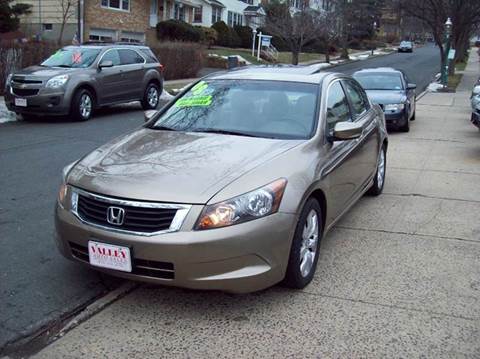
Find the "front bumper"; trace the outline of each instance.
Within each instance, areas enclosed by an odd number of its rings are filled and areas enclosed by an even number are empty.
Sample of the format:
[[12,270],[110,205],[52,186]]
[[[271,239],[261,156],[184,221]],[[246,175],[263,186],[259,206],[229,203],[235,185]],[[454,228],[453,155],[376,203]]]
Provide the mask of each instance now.
[[401,111],[393,113],[390,112],[388,113],[384,111],[385,119],[387,126],[400,126],[404,124],[405,123],[406,115],[405,110],[401,110]]
[[[83,223],[75,215],[56,204],[56,240],[59,250],[65,257],[82,262],[89,266],[87,245],[89,240],[129,247],[131,251],[133,271],[129,273],[95,267],[91,267],[115,276],[136,280],[195,289],[220,290],[230,292],[241,293],[257,291],[272,286],[284,278],[287,266],[291,244],[297,219],[294,214],[278,213],[259,219],[229,227],[200,231],[191,231],[191,225],[198,216],[203,206],[193,206],[179,231],[148,237],[117,233],[104,229],[96,228]],[[166,272],[154,268],[167,268]],[[82,248],[87,254],[81,254]]]
[[[55,115],[59,116],[66,115],[70,112],[70,101],[66,98],[65,93],[62,89],[54,89],[40,88],[36,95],[22,96],[16,95],[10,86],[6,86],[5,99],[6,107],[11,111],[22,114],[39,115]],[[19,98],[26,99],[27,103],[26,107],[15,105],[15,98]]]

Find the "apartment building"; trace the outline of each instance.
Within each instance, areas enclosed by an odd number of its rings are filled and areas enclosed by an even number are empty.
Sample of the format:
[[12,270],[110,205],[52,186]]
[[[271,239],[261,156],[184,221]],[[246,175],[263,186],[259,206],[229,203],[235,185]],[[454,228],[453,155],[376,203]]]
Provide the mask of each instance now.
[[69,14],[65,27],[63,41],[70,42],[78,31],[82,41],[118,41],[137,42],[152,41],[155,37],[155,28],[158,22],[170,19],[182,20],[193,25],[205,26],[209,27],[214,23],[221,20],[231,26],[238,25],[250,26],[255,28],[261,25],[265,14],[258,0],[18,0],[32,5],[32,12],[22,18],[22,30],[29,36],[35,35],[47,40],[58,40],[65,4],[70,3]]

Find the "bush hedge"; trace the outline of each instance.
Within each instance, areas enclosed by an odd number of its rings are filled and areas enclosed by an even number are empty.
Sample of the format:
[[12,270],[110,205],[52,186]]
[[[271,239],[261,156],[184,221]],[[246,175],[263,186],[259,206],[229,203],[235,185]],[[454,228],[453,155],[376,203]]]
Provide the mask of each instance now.
[[240,47],[245,48],[251,48],[252,44],[252,39],[253,35],[252,30],[249,26],[234,26],[234,30],[237,34],[240,39]]
[[160,40],[178,41],[195,42],[199,42],[202,36],[202,32],[197,28],[185,22],[177,20],[167,20],[158,23],[156,27],[157,34],[157,38]]
[[220,46],[235,48],[241,46],[241,40],[240,38],[233,28],[229,27],[225,22],[220,21],[213,24],[211,27],[217,31],[218,36],[216,44]]
[[209,47],[209,48],[215,44],[218,38],[218,36],[217,32],[214,28],[208,27],[196,26],[201,35],[201,37],[200,41],[204,44]]
[[196,77],[199,71],[203,66],[203,56],[204,48],[201,44],[184,42],[162,42],[151,46],[152,51],[156,54],[162,64],[165,68],[164,73],[165,80],[188,78]]

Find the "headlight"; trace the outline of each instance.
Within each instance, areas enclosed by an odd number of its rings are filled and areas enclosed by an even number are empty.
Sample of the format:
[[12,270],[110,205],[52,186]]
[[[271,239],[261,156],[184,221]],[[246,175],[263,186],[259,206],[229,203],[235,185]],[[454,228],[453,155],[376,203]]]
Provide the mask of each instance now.
[[11,81],[12,77],[12,74],[9,74],[6,79],[5,86],[10,86]]
[[69,77],[68,75],[59,75],[53,77],[47,81],[46,86],[48,88],[57,88],[62,86],[68,81]]
[[263,187],[223,202],[205,206],[197,222],[195,229],[200,230],[224,227],[248,221],[267,216],[278,211],[283,194],[287,183],[287,179],[279,179]]
[[393,111],[395,112],[403,110],[405,106],[405,104],[386,104],[384,108],[386,112],[387,111]]
[[62,171],[62,181],[58,194],[58,200],[60,204],[63,208],[65,208],[68,191],[67,178],[68,174],[73,167],[77,162],[78,161],[75,161],[66,166]]

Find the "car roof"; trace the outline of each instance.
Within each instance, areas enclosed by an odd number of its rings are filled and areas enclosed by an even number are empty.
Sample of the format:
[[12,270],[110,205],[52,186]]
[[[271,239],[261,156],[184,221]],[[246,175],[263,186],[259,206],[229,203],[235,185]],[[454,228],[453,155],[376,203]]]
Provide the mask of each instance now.
[[126,43],[113,43],[93,42],[82,43],[84,44],[74,45],[70,45],[63,47],[66,48],[79,48],[77,47],[86,48],[100,49],[119,48],[129,48],[144,49],[149,47],[147,46],[142,44]]
[[[205,77],[209,79],[220,80],[240,80],[242,79],[255,80],[284,81],[320,84],[327,75],[331,75],[331,72],[320,72],[321,67],[317,65],[304,66],[282,65],[261,65],[259,66],[252,66],[240,67],[227,71],[217,72]],[[335,74],[339,76],[344,76],[340,74]]]
[[403,72],[394,68],[388,67],[379,67],[375,68],[371,68],[359,70],[353,73],[355,74],[366,73],[395,73],[402,74]]

